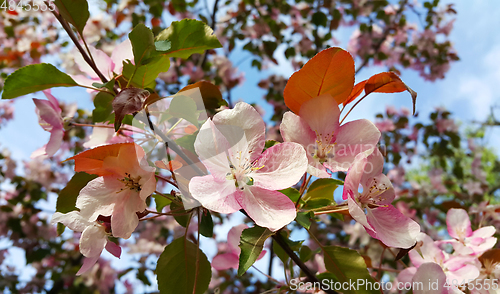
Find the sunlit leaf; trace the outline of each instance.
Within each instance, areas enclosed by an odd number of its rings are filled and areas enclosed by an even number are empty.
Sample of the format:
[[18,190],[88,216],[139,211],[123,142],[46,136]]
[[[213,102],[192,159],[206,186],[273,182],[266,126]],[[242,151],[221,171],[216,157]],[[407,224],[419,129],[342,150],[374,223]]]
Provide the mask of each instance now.
[[[335,246],[324,247],[324,260],[326,269],[334,275],[339,282],[344,283],[350,283],[352,280],[355,284],[358,279],[364,280],[366,284],[370,283],[374,284],[375,280],[370,276],[363,258],[356,250]],[[368,290],[361,286],[350,289],[345,289],[344,293],[380,293],[379,291],[373,290]]]
[[206,50],[222,47],[220,43],[210,27],[206,24],[204,22],[192,19],[186,19],[179,21],[175,21],[166,29],[159,33],[155,40],[157,42],[167,40],[171,42],[171,46],[170,50],[161,53],[169,57],[177,57],[186,59],[191,55],[195,53],[202,53]]
[[54,66],[50,64],[43,63],[39,64],[35,64],[26,66],[19,69],[6,78],[3,90],[2,99],[10,99],[51,88],[56,87],[72,87],[78,85],[70,76],[60,71]]
[[101,146],[82,152],[76,155],[65,160],[66,161],[75,160],[75,172],[84,172],[95,175],[102,176],[108,175],[111,173],[102,169],[104,159],[109,156],[117,157],[119,153],[121,148],[131,148],[131,150],[135,150],[135,143],[122,143],[118,144],[113,144]]
[[274,234],[269,229],[256,226],[244,230],[241,235],[240,240],[239,246],[241,250],[239,261],[238,275],[241,276],[252,266],[259,256],[263,249],[264,244],[268,237]]
[[349,96],[354,86],[354,62],[350,54],[341,48],[333,47],[324,50],[319,53],[310,60],[298,71],[291,76],[285,88],[284,93],[285,104],[294,112],[298,114],[302,104],[307,101],[323,94],[330,94],[336,101],[339,104],[343,103]]
[[415,109],[416,103],[417,93],[405,84],[395,73],[391,72],[384,72],[375,75],[371,77],[366,81],[365,87],[365,96],[373,92],[384,93],[396,93],[400,92],[407,91],[411,94],[413,106],[413,114],[415,114]]
[[77,28],[77,30],[81,35],[83,32],[83,30],[90,16],[88,4],[86,0],[55,0],[54,2],[57,7],[59,12],[63,18]]

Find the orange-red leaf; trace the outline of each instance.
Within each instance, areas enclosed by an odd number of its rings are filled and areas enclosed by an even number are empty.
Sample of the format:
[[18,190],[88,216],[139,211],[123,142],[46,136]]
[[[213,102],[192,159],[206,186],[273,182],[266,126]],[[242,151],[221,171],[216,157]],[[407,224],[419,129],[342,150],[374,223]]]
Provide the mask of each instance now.
[[329,94],[340,104],[344,102],[349,96],[354,86],[354,76],[355,72],[354,65],[354,60],[348,52],[340,48],[334,47],[323,50],[310,60],[298,71],[291,76],[285,88],[284,93],[285,104],[294,112],[298,114],[302,104],[307,101],[323,94]]
[[356,99],[363,91],[367,80],[363,80],[365,81],[360,82],[354,86],[354,87],[351,93],[347,99],[343,102],[344,106],[350,103]]
[[136,143],[122,143],[116,144],[106,145],[94,148],[80,153],[74,156],[69,158],[65,161],[71,160],[75,160],[75,172],[84,172],[101,176],[109,175],[110,173],[102,168],[104,159],[110,156],[117,157],[119,152],[122,147],[127,146],[134,146]]
[[400,92],[407,91],[411,94],[412,98],[413,106],[413,114],[415,114],[415,109],[417,93],[407,86],[395,73],[391,72],[384,72],[375,75],[371,77],[366,81],[365,88],[365,96],[373,92],[386,93],[396,93]]

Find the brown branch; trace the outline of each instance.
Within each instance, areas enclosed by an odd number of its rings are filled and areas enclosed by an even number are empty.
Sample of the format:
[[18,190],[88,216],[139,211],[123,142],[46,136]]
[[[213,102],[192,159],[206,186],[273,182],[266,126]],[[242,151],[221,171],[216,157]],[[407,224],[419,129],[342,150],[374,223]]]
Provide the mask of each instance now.
[[[280,233],[280,231],[277,232],[272,236],[273,240],[280,246],[297,265],[302,270],[309,280],[315,284],[316,283],[321,283],[314,273],[307,267],[293,251],[288,245]],[[329,290],[325,289],[324,292],[332,294],[335,294],[339,292],[337,292],[333,290]]]
[[99,77],[103,83],[107,83],[108,81],[107,79],[100,71],[84,49],[79,42],[78,39],[71,28],[68,23],[60,14],[55,11],[51,11],[56,18],[61,24],[63,28],[66,32],[77,48],[82,55],[84,59]]

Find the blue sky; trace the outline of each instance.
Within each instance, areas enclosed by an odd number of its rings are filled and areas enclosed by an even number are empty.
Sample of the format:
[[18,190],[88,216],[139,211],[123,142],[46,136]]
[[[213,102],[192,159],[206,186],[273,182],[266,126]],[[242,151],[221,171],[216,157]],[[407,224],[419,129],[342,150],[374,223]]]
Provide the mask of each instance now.
[[[497,89],[500,82],[500,35],[497,31],[499,27],[500,3],[494,0],[486,1],[457,0],[453,2],[458,13],[451,39],[461,59],[453,64],[445,79],[432,82],[425,81],[412,71],[402,71],[402,79],[418,93],[417,108],[421,119],[426,119],[436,106],[443,106],[452,111],[462,122],[467,123],[476,120],[484,120],[488,114],[492,105],[500,106],[500,101]],[[45,98],[41,93],[16,99],[15,119],[6,126],[0,129],[0,149],[8,148],[16,160],[26,160],[34,150],[42,146],[48,141],[49,133],[42,130],[38,123],[31,98]],[[368,98],[351,114],[350,119],[364,118],[373,119],[375,114],[384,111],[387,105],[404,106],[411,109],[411,99],[408,93],[398,94],[375,94]],[[267,110],[266,117],[271,116],[271,108],[266,106],[262,96],[265,92],[255,86],[262,76],[250,66],[251,58],[241,64],[240,70],[245,72],[246,82],[244,86],[236,88],[232,94],[233,101],[241,100],[261,104]],[[72,89],[55,89],[53,92],[56,97],[67,102],[78,102],[81,108],[93,106],[84,90]],[[486,133],[486,140],[499,154],[500,134],[498,127]],[[386,69],[381,67],[370,67],[362,71],[355,79],[359,81]],[[284,64],[267,72],[277,72],[289,77],[292,73],[291,67]],[[244,56],[240,54],[233,56],[233,63],[241,60]],[[346,41],[347,33],[343,35],[335,35],[338,39]],[[224,236],[230,227],[220,230],[220,236]],[[500,118],[500,109],[495,112]],[[344,42],[340,45],[344,47],[348,44]],[[261,268],[267,268],[264,264]]]

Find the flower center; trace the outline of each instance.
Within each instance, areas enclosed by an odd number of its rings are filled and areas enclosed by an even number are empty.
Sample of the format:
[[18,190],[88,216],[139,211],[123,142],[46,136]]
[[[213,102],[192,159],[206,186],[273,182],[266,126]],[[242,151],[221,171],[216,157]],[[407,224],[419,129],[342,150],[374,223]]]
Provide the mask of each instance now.
[[374,207],[381,206],[385,206],[383,205],[377,204],[386,200],[384,197],[380,197],[383,193],[389,189],[389,187],[384,183],[379,182],[376,178],[372,178],[372,179],[369,186],[367,190],[362,193],[359,198],[360,203],[365,204],[365,205]]
[[333,157],[334,157],[333,151],[335,144],[336,143],[331,143],[333,139],[334,135],[334,133],[326,134],[319,133],[315,130],[316,136],[316,144],[314,152],[311,155],[314,157],[319,159],[321,163],[324,163],[328,158]]
[[118,193],[124,190],[128,189],[136,192],[140,192],[142,188],[139,182],[141,178],[140,176],[135,177],[137,178],[132,177],[130,173],[125,173],[125,177],[122,179],[120,179],[118,180],[125,184],[125,187],[121,189],[121,190],[116,193]]
[[255,162],[251,162],[246,158],[242,161],[242,153],[241,151],[236,154],[238,154],[234,159],[240,164],[234,165],[228,156],[228,161],[231,171],[226,174],[226,179],[235,182],[235,186],[241,190],[243,190],[245,186],[252,186],[254,183],[254,179],[249,176],[253,171],[263,168],[265,166],[258,167],[254,167]]

